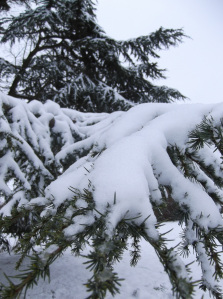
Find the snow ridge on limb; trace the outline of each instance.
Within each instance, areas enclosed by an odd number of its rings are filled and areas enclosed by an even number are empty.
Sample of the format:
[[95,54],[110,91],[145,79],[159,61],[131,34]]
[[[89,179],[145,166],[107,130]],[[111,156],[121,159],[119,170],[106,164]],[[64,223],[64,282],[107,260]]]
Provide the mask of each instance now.
[[[132,265],[135,265],[140,257],[139,239],[143,237],[151,243],[170,278],[175,292],[184,299],[193,295],[193,285],[188,268],[174,248],[168,249],[168,241],[158,233],[155,212],[158,207],[166,204],[170,197],[177,203],[182,214],[179,222],[185,224],[181,250],[185,255],[194,247],[203,272],[201,279],[201,288],[210,290],[216,298],[220,298],[221,291],[219,286],[223,276],[223,269],[219,247],[223,242],[223,221],[220,213],[223,201],[222,191],[223,181],[222,155],[221,151],[222,139],[222,104],[206,105],[143,104],[135,107],[126,112],[117,112],[110,114],[81,113],[70,109],[60,109],[58,105],[50,101],[45,104],[34,102],[27,104],[9,97],[2,96],[2,112],[4,123],[1,127],[5,134],[13,134],[17,139],[13,140],[13,147],[2,138],[0,143],[4,149],[1,153],[5,155],[9,153],[17,164],[23,175],[13,171],[14,179],[29,183],[30,192],[23,182],[12,190],[15,201],[5,191],[4,196],[6,203],[1,210],[7,217],[2,218],[3,232],[10,234],[11,227],[9,221],[14,221],[14,225],[21,225],[18,220],[25,215],[35,215],[28,220],[33,230],[19,228],[25,242],[18,242],[17,249],[27,255],[37,243],[43,245],[38,255],[45,266],[37,271],[30,266],[27,277],[19,277],[23,280],[29,278],[30,285],[51,262],[69,246],[77,254],[81,254],[84,245],[91,244],[92,251],[86,256],[87,264],[93,275],[86,285],[91,294],[89,298],[103,298],[108,291],[115,295],[118,291],[120,280],[114,270],[114,262],[120,260],[130,237],[133,241],[132,256]],[[33,178],[32,173],[19,155],[18,150],[14,152],[15,146],[28,157],[32,170],[39,167],[38,177],[43,192]],[[207,118],[211,120],[208,133],[204,134],[204,122]],[[23,287],[14,284],[14,292],[22,291]],[[26,147],[18,145],[20,139]],[[3,182],[7,183],[1,170]],[[50,251],[51,245],[58,249]],[[23,195],[18,191],[24,191]]]
[[[62,162],[55,157],[60,154],[60,152],[84,138],[86,138],[85,127],[89,125],[87,121],[92,114],[82,114],[76,111],[62,111],[58,105],[52,102],[46,102],[44,105],[37,101],[33,101],[28,104],[23,101],[1,94],[0,99],[1,149],[0,166],[1,183],[0,187],[1,191],[1,212],[5,215],[10,215],[11,211],[11,201],[17,202],[19,196],[15,195],[23,189],[24,195],[18,203],[19,205],[35,197],[42,196],[45,188],[49,183],[57,178],[63,171],[63,169],[71,165],[73,161],[81,157],[81,151],[84,151],[84,144],[79,150],[76,159],[72,151],[72,160],[67,159]],[[104,118],[103,114],[99,115],[95,114],[95,123]],[[14,196],[17,200],[13,200]]]

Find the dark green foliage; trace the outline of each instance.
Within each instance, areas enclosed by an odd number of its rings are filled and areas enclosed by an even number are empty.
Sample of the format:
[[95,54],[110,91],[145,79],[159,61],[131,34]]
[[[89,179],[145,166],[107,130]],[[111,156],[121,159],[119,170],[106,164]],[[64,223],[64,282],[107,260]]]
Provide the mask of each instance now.
[[12,48],[22,43],[24,49],[15,62],[10,61],[0,58],[0,73],[5,82],[1,86],[2,90],[7,90],[9,95],[29,100],[37,99],[43,102],[49,99],[59,103],[61,107],[70,107],[81,111],[110,112],[118,110],[127,110],[135,104],[147,102],[171,102],[185,97],[176,90],[162,86],[156,86],[149,80],[164,78],[164,70],[158,68],[157,63],[151,61],[151,58],[160,58],[156,51],[174,46],[181,42],[184,35],[182,30],[165,29],[161,28],[148,36],[143,36],[125,41],[117,41],[107,36],[97,23],[95,13],[95,6],[92,0],[45,0],[39,2],[35,9],[30,8],[16,17],[2,19],[0,25],[4,26],[1,31],[1,43],[10,43]]
[[10,8],[10,7],[7,2],[7,0],[2,0],[0,3],[0,10],[9,10]]
[[158,207],[154,206],[154,212],[158,221],[160,222],[169,221],[179,221],[182,219],[183,215],[179,206],[179,204],[174,201],[171,197],[172,196],[169,196],[163,200],[163,204]]
[[216,150],[220,150],[219,151],[223,157],[223,119],[220,119],[220,122],[216,124],[214,119],[212,118],[214,117],[207,117],[207,115],[199,125],[197,125],[196,129],[191,132],[190,131],[189,137],[190,139],[189,144],[191,145],[192,149],[197,149],[201,148],[206,144],[210,146],[214,146]]
[[[107,217],[112,207],[108,205],[105,213],[103,214],[95,208],[95,204],[92,195],[93,187],[89,183],[89,190],[85,189],[83,194],[79,190],[73,189],[74,195],[73,199],[65,202],[58,208],[56,214],[49,212],[54,210],[53,203],[51,203],[48,215],[42,217],[37,217],[32,224],[32,230],[29,232],[24,232],[20,239],[16,248],[16,252],[22,252],[21,258],[16,266],[19,268],[24,258],[29,256],[33,249],[34,253],[30,258],[30,265],[18,275],[13,278],[20,279],[20,283],[16,284],[9,279],[10,287],[3,286],[1,293],[4,298],[17,298],[24,288],[26,290],[35,283],[39,277],[45,278],[49,276],[49,266],[65,249],[70,247],[75,254],[81,254],[83,249],[87,245],[93,249],[85,256],[87,267],[93,274],[86,284],[87,289],[90,294],[88,298],[104,298],[108,291],[113,295],[119,292],[119,287],[122,280],[114,270],[114,265],[116,261],[121,261],[124,250],[128,250],[127,245],[129,238],[133,240],[131,253],[132,259],[131,264],[136,265],[140,255],[139,241],[142,237],[153,246],[158,256],[170,278],[173,285],[173,290],[175,294],[181,298],[190,298],[193,293],[193,282],[180,278],[175,265],[177,256],[173,248],[168,249],[165,243],[165,239],[162,235],[156,240],[151,239],[146,232],[146,223],[147,219],[142,220],[140,224],[134,223],[134,219],[127,218],[128,212],[126,212],[126,216],[120,220],[110,235]],[[65,230],[76,221],[76,217],[83,216],[84,218],[92,216],[93,214],[94,220],[91,224],[82,224],[78,233],[68,236]],[[42,244],[44,249],[40,252],[35,252],[35,245]],[[7,218],[1,220],[2,227],[7,228]],[[85,207],[79,207],[78,200],[82,200],[86,203]],[[22,209],[20,215],[16,214],[18,220],[27,211]],[[38,206],[32,208],[38,213],[43,209]],[[68,210],[72,210],[73,212],[68,217]],[[15,215],[11,215],[8,219],[13,220]],[[53,244],[53,250],[49,250]],[[140,214],[137,218],[141,218]]]

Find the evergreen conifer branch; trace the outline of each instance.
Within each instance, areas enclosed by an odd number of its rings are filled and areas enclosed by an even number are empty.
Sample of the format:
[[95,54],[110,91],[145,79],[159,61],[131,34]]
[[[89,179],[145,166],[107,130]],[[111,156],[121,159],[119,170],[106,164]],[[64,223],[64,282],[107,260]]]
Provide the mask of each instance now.
[[[127,116],[140,121],[137,129],[128,128],[128,133],[136,139],[134,146],[141,140],[137,136],[150,126],[142,126],[141,119],[137,113],[141,107],[136,107],[126,113],[116,112],[110,115],[106,114],[81,113],[70,109],[61,109],[57,104],[50,102],[43,104],[36,101],[27,104],[9,97],[2,96],[1,109],[1,154],[4,160],[8,154],[20,171],[5,171],[2,165],[0,171],[5,183],[1,185],[4,202],[0,211],[5,213],[1,217],[1,244],[6,248],[8,235],[17,238],[17,244],[12,250],[20,255],[17,265],[19,270],[28,256],[37,256],[47,266],[46,271],[55,259],[68,248],[77,255],[84,255],[93,277],[86,283],[92,297],[105,295],[108,291],[115,295],[118,291],[120,281],[115,269],[115,263],[121,261],[124,251],[130,250],[131,265],[136,265],[141,255],[139,241],[143,238],[153,246],[169,277],[176,295],[185,299],[192,296],[195,283],[190,278],[189,266],[182,264],[177,253],[187,255],[192,247],[197,253],[197,258],[204,273],[200,283],[202,289],[209,289],[217,299],[220,295],[220,289],[217,285],[222,276],[221,250],[219,246],[223,242],[222,226],[213,224],[214,219],[208,214],[193,206],[194,195],[191,195],[191,189],[202,190],[202,197],[208,195],[213,204],[212,209],[216,207],[220,211],[222,207],[222,178],[221,153],[219,148],[213,146],[213,134],[219,143],[223,135],[212,132],[220,132],[222,128],[219,118],[211,118],[209,133],[204,142],[198,147],[193,146],[194,134],[186,130],[183,145],[168,142],[165,149],[153,140],[157,146],[149,169],[153,173],[148,181],[150,192],[147,203],[151,200],[154,209],[147,212],[128,205],[120,214],[120,191],[112,190],[112,199],[100,206],[97,199],[98,186],[94,180],[101,174],[93,175],[99,164],[111,151],[111,141],[115,147],[116,138],[123,140],[118,149],[128,138],[123,131],[115,131],[116,122],[120,124]],[[161,211],[159,222],[167,219],[165,215],[170,203],[176,214],[171,216],[179,220],[181,225],[185,225],[182,243],[176,248],[168,248],[168,234],[154,236],[150,230],[158,229],[158,225],[153,226],[153,212]],[[34,282],[43,275],[41,263],[34,269],[31,263],[18,285],[13,282],[14,294]],[[67,179],[63,180],[64,196],[62,200],[57,196],[60,192],[55,184],[65,175],[75,177],[73,171],[80,171],[77,177],[82,177],[86,182],[81,189],[79,182],[72,187],[66,186]],[[172,169],[185,180],[180,187],[185,189],[179,195],[175,181],[163,181],[167,162],[172,164],[167,169]],[[151,113],[152,106],[150,105],[145,119],[146,123],[151,116],[150,125],[162,115],[168,115],[168,105],[158,105],[160,110]],[[10,180],[14,180],[14,186],[7,194],[4,190]],[[132,159],[128,159],[128,164],[136,159],[135,155],[131,156],[131,144],[126,152]],[[203,122],[201,116],[201,124],[193,125],[197,135]],[[85,246],[91,246],[90,254],[83,254]],[[205,276],[207,269],[215,279],[210,282],[210,276]],[[106,159],[106,170],[109,174],[109,165]],[[36,246],[42,246],[42,252],[37,251]],[[164,159],[160,168],[160,156]],[[59,253],[54,256],[53,252],[58,249]],[[148,130],[142,140],[148,137]],[[143,105],[143,113],[148,109]],[[113,159],[112,170],[115,165],[115,159]],[[119,218],[115,223],[116,212]],[[189,181],[192,186],[186,188]],[[107,281],[103,278],[107,272]],[[159,151],[159,159],[155,159]],[[109,177],[109,184],[113,178]],[[144,146],[141,142],[139,148]],[[115,186],[119,188],[120,182]],[[128,246],[129,241],[133,246]]]

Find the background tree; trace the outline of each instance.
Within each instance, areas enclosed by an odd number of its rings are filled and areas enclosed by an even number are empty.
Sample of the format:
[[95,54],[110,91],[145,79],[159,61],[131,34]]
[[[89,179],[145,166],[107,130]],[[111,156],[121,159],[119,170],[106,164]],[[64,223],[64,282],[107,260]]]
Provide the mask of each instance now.
[[125,41],[117,41],[107,36],[97,23],[94,3],[90,0],[61,0],[57,1],[51,0],[37,1],[37,7],[27,9],[18,16],[2,18],[1,44],[9,43],[12,48],[22,44],[23,48],[18,58],[14,62],[1,58],[0,65],[0,73],[5,82],[1,87],[7,90],[9,95],[30,100],[37,99],[43,102],[50,99],[58,103],[63,107],[72,107],[81,111],[110,112],[116,110],[125,110],[137,103],[152,102],[170,102],[176,99],[185,98],[177,90],[161,86],[155,86],[150,80],[164,77],[164,70],[158,68],[154,58],[159,58],[157,51],[161,49],[177,45],[184,36],[182,30],[165,29],[161,28],[148,36],[143,36]]

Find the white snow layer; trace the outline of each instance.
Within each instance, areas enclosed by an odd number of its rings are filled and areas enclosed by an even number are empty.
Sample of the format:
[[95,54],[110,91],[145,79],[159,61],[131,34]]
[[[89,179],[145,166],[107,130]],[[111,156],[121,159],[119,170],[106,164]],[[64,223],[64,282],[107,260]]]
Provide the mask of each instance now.
[[[57,208],[65,199],[73,198],[69,187],[77,188],[81,190],[88,187],[89,180],[94,188],[94,198],[98,210],[103,212],[108,203],[112,204],[116,194],[116,203],[110,213],[110,224],[112,229],[128,210],[128,217],[133,217],[138,214],[142,215],[140,221],[150,215],[148,219],[148,233],[155,238],[157,233],[154,228],[156,221],[150,200],[159,205],[162,197],[158,185],[171,186],[173,191],[172,196],[180,205],[186,204],[190,211],[192,219],[203,228],[207,229],[222,225],[222,219],[217,206],[201,186],[184,177],[180,170],[174,166],[169,157],[166,150],[168,145],[176,145],[183,151],[187,146],[189,132],[195,128],[202,120],[204,116],[213,116],[217,124],[223,116],[223,104],[204,105],[200,104],[183,105],[171,104],[143,104],[135,107],[126,112],[116,112],[109,114],[82,113],[69,109],[62,109],[53,102],[49,101],[45,104],[35,101],[28,103],[0,94],[1,106],[5,104],[11,107],[10,114],[13,122],[9,124],[5,118],[1,117],[1,131],[10,132],[22,142],[23,151],[36,168],[41,170],[53,180],[52,176],[44,166],[42,161],[36,156],[33,150],[39,151],[44,155],[46,164],[54,160],[58,165],[69,154],[83,150],[91,151],[88,155],[79,159],[58,178],[51,183],[45,190],[46,198],[54,198],[54,202]],[[12,154],[4,156],[5,162],[0,165],[1,187],[5,193],[9,192],[4,176],[8,169],[13,169],[14,174],[30,189],[30,184],[14,162]],[[217,175],[222,176],[223,172],[219,157],[214,153],[212,149],[207,146],[199,151],[207,165],[214,165]],[[52,150],[49,122],[54,119],[53,133],[61,135],[63,146],[54,157]],[[198,175],[204,177],[209,185],[210,190],[219,190],[220,195],[223,191],[216,187],[199,168]],[[72,133],[73,131],[82,138],[78,141],[74,140]],[[9,214],[7,203],[2,209],[2,213]],[[92,152],[98,152],[96,156],[92,157]]]
[[[101,154],[93,158],[89,155],[73,164],[69,169],[47,187],[45,195],[49,198],[53,197],[57,206],[67,199],[71,198],[73,194],[67,189],[71,186],[82,190],[87,187],[90,181],[94,188],[94,200],[96,201],[97,209],[103,213],[108,203],[112,205],[116,195],[116,203],[110,213],[109,217],[111,228],[128,212],[130,216],[142,215],[141,221],[149,215],[148,224],[148,233],[155,238],[156,234],[154,227],[156,221],[149,198],[159,205],[162,196],[158,188],[159,184],[171,186],[173,191],[172,197],[181,204],[186,204],[189,208],[192,218],[204,229],[213,228],[217,226],[222,226],[223,222],[217,206],[201,186],[187,179],[172,163],[166,151],[168,145],[176,145],[182,149],[184,149],[188,140],[188,133],[198,124],[202,121],[203,117],[221,110],[223,116],[223,105],[185,105],[163,104],[144,104],[133,108],[126,112],[115,113],[107,116],[106,120],[101,121],[95,125],[97,128],[94,133],[91,126],[91,137],[84,140],[86,146],[90,148],[89,142],[94,146],[92,150]],[[214,155],[208,147],[206,155],[210,154]],[[217,171],[223,174],[222,169],[218,166]],[[216,158],[207,156],[212,161]],[[73,147],[79,147],[77,142]]]
[[[188,134],[206,117],[213,117],[214,123],[219,125],[223,116],[223,104],[204,105],[200,104],[181,105],[173,104],[142,104],[135,107],[126,112],[116,112],[109,114],[82,113],[69,109],[61,109],[56,103],[49,101],[44,104],[34,101],[28,104],[19,100],[0,94],[0,104],[2,111],[0,115],[1,131],[14,136],[23,142],[18,143],[28,159],[38,171],[42,173],[42,187],[45,175],[53,182],[45,188],[45,198],[41,194],[36,198],[32,199],[29,204],[46,204],[46,199],[53,201],[54,207],[48,206],[42,214],[50,213],[54,214],[58,206],[65,201],[73,199],[73,193],[69,188],[76,188],[82,191],[91,185],[96,208],[100,213],[104,213],[109,203],[110,208],[107,218],[107,234],[111,234],[118,223],[123,217],[135,219],[135,223],[142,223],[146,218],[147,233],[153,239],[158,239],[159,234],[155,226],[157,222],[151,203],[160,204],[163,200],[159,186],[170,186],[172,191],[171,196],[181,206],[187,206],[192,221],[206,231],[217,227],[222,230],[223,221],[219,208],[205,190],[203,186],[185,177],[181,170],[173,164],[167,152],[167,146],[176,146],[183,152],[189,148],[188,141]],[[4,162],[0,159],[0,188],[4,194],[10,193],[5,176],[6,172],[12,170],[28,191],[32,184],[20,170],[17,164],[13,163],[14,155],[12,151],[4,157]],[[214,166],[216,176],[223,177],[221,158],[218,151],[214,152],[212,147],[206,145],[202,148],[197,150],[197,155],[201,156],[203,164]],[[55,180],[46,166],[53,161],[58,166],[69,155],[76,155],[81,151],[85,153]],[[91,224],[94,220],[94,215],[87,215],[75,219],[73,224],[66,229],[65,234],[68,238],[82,230],[84,224]],[[223,203],[222,190],[194,163],[194,171],[201,180],[205,180],[209,191],[217,191]],[[19,200],[21,205],[26,203],[25,192],[21,191],[13,195],[12,200],[4,204],[0,212],[9,216],[12,205]],[[62,145],[58,152],[54,155],[51,140],[51,132],[61,137]],[[4,105],[10,107],[11,122],[9,123],[4,116]],[[34,151],[39,152],[46,158],[44,163],[38,158]],[[207,264],[200,254],[203,269]],[[1,139],[1,148],[5,147],[5,141]],[[74,138],[75,133],[80,139]],[[48,125],[53,121],[53,126]]]

